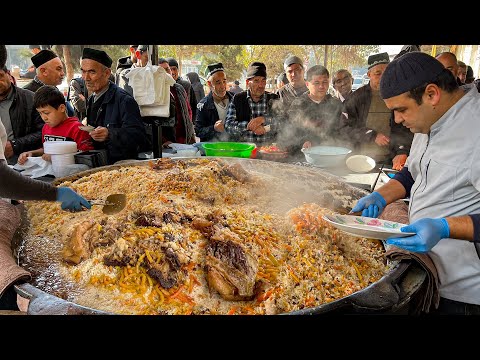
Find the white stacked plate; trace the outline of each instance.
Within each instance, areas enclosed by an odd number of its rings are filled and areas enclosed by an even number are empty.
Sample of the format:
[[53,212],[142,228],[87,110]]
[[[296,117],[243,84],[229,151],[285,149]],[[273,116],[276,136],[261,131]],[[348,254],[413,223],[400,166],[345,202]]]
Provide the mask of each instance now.
[[61,177],[66,175],[67,169],[71,165],[75,165],[75,160],[74,156],[77,151],[77,146],[76,142],[70,141],[45,141],[43,144],[44,152],[51,155],[52,165],[52,169],[56,177]]

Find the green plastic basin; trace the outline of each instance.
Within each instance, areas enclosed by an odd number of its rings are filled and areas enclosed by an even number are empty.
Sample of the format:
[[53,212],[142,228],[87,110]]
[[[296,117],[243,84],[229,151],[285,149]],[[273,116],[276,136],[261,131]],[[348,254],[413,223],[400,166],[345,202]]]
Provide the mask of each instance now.
[[217,156],[232,157],[249,158],[252,156],[252,152],[257,146],[253,143],[229,142],[212,142],[210,143],[203,143],[203,147],[205,151],[205,156]]

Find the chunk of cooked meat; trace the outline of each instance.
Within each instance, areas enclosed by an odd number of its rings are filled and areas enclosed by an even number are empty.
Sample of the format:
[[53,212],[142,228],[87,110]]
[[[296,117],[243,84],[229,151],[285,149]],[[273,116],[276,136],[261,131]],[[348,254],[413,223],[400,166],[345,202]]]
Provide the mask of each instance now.
[[164,256],[158,264],[157,263],[149,264],[150,268],[147,270],[147,274],[158,281],[162,287],[168,289],[174,287],[178,283],[179,277],[179,272],[181,268],[181,264],[179,259],[176,253],[170,248],[164,248]]
[[107,266],[125,266],[129,265],[131,266],[135,266],[140,256],[143,252],[141,249],[136,246],[131,246],[124,238],[119,238],[115,243],[110,252],[103,257],[103,263]]
[[88,240],[85,238],[89,235],[89,231],[94,227],[95,221],[91,220],[87,220],[80,223],[75,226],[64,247],[62,253],[63,260],[69,263],[75,264],[79,264],[81,261],[86,259],[90,254],[90,246]]
[[242,164],[236,163],[238,164],[228,165],[223,167],[222,170],[222,174],[233,178],[243,183],[247,182],[251,177],[249,173],[240,165]]
[[254,290],[255,280],[258,269],[258,261],[246,251],[242,245],[230,240],[223,241],[211,240],[206,247],[206,259],[207,281],[210,287],[218,291],[221,296],[227,300],[251,300],[255,295]]
[[201,233],[207,237],[209,237],[212,235],[213,227],[214,223],[213,222],[203,218],[197,217],[195,217],[192,222],[191,226],[195,229],[200,231]]

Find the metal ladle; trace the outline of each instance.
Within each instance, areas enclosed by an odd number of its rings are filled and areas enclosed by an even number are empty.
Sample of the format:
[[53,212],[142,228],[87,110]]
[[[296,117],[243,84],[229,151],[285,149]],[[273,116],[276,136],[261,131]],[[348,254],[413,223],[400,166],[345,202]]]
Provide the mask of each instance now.
[[117,213],[121,211],[125,208],[126,204],[126,195],[121,193],[117,194],[112,194],[108,196],[105,200],[89,200],[91,205],[103,205],[102,212],[107,215],[112,215]]

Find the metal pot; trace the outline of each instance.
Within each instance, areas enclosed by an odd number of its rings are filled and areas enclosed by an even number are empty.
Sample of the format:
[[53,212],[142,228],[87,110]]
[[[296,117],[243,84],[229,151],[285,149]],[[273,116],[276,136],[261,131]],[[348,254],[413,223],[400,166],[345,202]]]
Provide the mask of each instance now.
[[[221,158],[230,163],[239,163],[247,170],[262,174],[270,174],[278,177],[279,181],[284,181],[286,190],[278,201],[273,201],[272,206],[287,210],[304,202],[314,202],[342,213],[347,212],[359,198],[368,193],[344,182],[342,178],[330,174],[316,167],[304,166],[252,159],[232,158]],[[315,307],[289,313],[291,314],[313,314],[363,312],[383,312],[394,311],[405,306],[423,283],[426,277],[425,271],[409,260],[403,260],[392,264],[391,270],[379,280],[365,288],[350,295],[332,302]],[[17,293],[30,300],[28,314],[109,314],[104,311],[86,307],[67,301],[43,291],[29,283],[14,285]],[[148,166],[148,161],[126,161],[119,164],[92,169],[53,181],[55,185],[65,181],[73,181],[99,171],[117,169],[124,166]],[[176,162],[182,159],[171,159]]]

